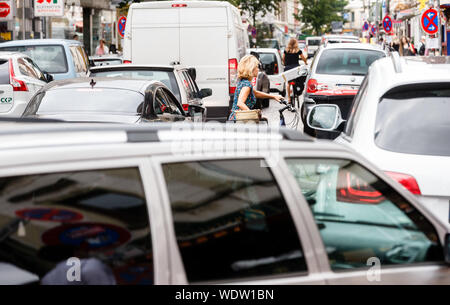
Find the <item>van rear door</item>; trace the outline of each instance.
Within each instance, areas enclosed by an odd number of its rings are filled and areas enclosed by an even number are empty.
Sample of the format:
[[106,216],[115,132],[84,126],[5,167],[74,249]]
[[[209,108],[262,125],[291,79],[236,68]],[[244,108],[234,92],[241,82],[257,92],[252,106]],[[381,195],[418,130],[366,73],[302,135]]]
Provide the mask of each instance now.
[[179,24],[179,8],[168,7],[170,8],[141,8],[132,10],[131,47],[132,47],[131,54],[133,54],[132,60],[133,64],[159,64],[168,65],[174,62],[180,62],[180,50],[179,43],[180,39]]
[[10,82],[10,74],[9,67],[10,65],[9,60],[0,59],[0,114],[9,112],[12,108],[14,104],[13,95],[13,88]]
[[196,82],[200,88],[212,88],[213,95],[203,100],[206,107],[228,107],[229,103],[228,72],[228,62],[229,58],[228,53],[228,34],[228,19],[226,7],[190,7],[188,2],[187,7],[180,8],[180,61],[183,66],[196,68],[197,74]]

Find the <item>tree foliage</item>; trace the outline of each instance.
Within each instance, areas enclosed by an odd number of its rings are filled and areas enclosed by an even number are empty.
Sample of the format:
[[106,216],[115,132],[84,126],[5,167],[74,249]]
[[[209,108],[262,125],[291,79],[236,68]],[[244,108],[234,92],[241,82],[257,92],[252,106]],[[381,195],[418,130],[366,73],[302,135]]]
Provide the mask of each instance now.
[[227,0],[231,3],[242,10],[248,13],[252,21],[254,26],[256,25],[256,18],[259,12],[264,16],[270,12],[278,13],[280,8],[280,4],[283,0]]
[[343,21],[344,7],[349,3],[345,0],[300,0],[301,5],[302,3],[303,8],[298,15],[293,15],[296,19],[304,23],[305,25],[303,30],[308,33],[316,35],[320,35],[330,30],[332,21]]

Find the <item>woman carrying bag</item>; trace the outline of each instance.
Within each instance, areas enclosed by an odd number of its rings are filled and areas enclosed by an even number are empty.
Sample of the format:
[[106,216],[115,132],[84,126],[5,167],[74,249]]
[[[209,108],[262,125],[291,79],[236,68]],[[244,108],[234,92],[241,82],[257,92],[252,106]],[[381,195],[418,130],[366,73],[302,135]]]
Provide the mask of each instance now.
[[234,101],[228,121],[239,121],[240,111],[245,111],[254,110],[256,103],[256,98],[267,99],[276,99],[279,103],[283,98],[279,95],[273,95],[258,91],[253,88],[251,82],[253,78],[257,77],[259,70],[259,61],[254,55],[247,55],[240,60],[238,67],[238,82],[234,97]]

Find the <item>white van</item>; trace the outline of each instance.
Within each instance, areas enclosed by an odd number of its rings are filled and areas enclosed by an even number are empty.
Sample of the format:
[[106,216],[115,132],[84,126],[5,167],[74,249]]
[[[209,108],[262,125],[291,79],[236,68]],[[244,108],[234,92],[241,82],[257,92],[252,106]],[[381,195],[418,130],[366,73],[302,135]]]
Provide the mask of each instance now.
[[306,40],[306,45],[308,54],[308,58],[309,58],[313,57],[318,50],[320,46],[322,41],[322,37],[315,36],[317,37],[307,37]]
[[160,65],[172,65],[176,63],[188,67],[196,68],[197,76],[196,81],[200,88],[212,88],[213,95],[203,100],[208,108],[208,119],[225,120],[228,115],[237,82],[237,66],[240,59],[245,56],[249,45],[247,30],[243,24],[238,9],[228,2],[210,1],[158,1],[152,2],[135,3],[130,6],[124,40],[124,63]]

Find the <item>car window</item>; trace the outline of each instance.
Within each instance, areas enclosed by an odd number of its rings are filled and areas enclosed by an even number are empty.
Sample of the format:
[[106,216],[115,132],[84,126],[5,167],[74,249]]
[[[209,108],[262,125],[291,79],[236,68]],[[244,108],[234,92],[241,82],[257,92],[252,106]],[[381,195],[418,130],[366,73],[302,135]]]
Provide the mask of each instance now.
[[196,99],[195,90],[192,86],[189,80],[189,76],[186,71],[180,71],[179,75],[180,75],[183,85],[184,89],[185,88],[188,99],[189,100]]
[[78,73],[86,73],[88,70],[88,66],[82,53],[80,47],[72,46],[69,48],[72,55],[73,63],[74,63],[75,71]]
[[321,39],[310,39],[312,40],[307,40],[308,47],[309,46],[319,46],[321,42]]
[[78,73],[82,72],[82,67],[83,67],[82,63],[82,59],[80,59],[78,55],[75,47],[70,47],[69,49],[71,53],[74,66],[75,67],[75,71]]
[[353,137],[355,124],[359,117],[360,113],[359,109],[361,104],[367,97],[368,88],[369,74],[367,74],[362,83],[358,92],[353,101],[351,110],[349,116],[349,117],[344,133],[351,138]]
[[79,57],[81,60],[82,68],[82,72],[86,72],[85,73],[89,70],[89,60],[84,51],[83,47],[79,46],[77,48],[76,46],[77,53]]
[[32,58],[34,62],[38,65],[41,70],[50,73],[64,73],[68,72],[68,68],[67,63],[64,47],[59,45],[37,45],[35,46],[26,46],[4,47],[0,47],[0,51],[7,51],[18,52],[23,53]]
[[29,62],[28,62],[23,58],[18,58],[17,61],[20,73],[25,76],[27,76],[35,79],[39,79],[39,78],[36,72]]
[[10,63],[9,60],[6,60],[0,59],[0,84],[10,84],[10,74],[9,67]]
[[25,110],[24,115],[44,114],[55,113],[81,113],[124,114],[133,115],[140,114],[144,99],[144,95],[138,92],[127,90],[107,88],[72,88],[70,89],[59,89],[49,90],[45,92],[38,98],[31,101]]
[[379,51],[355,49],[332,49],[328,50],[324,50],[321,55],[318,62],[316,72],[318,74],[341,75],[366,75],[371,64],[377,60],[385,56],[384,52]]
[[130,68],[121,69],[119,68],[112,68],[114,69],[99,70],[93,69],[91,75],[97,77],[122,77],[135,79],[150,80],[154,80],[159,81],[166,85],[177,98],[180,102],[181,100],[180,92],[175,77],[174,72],[170,71],[154,70],[150,69],[146,70],[137,68],[134,70]]
[[176,99],[168,90],[164,89],[162,89],[166,97],[166,99],[171,109],[171,113],[175,115],[183,115],[182,111],[181,110],[178,106],[179,102]]
[[35,72],[35,75],[36,73],[38,79],[42,81],[47,82],[47,80],[44,74],[36,64],[29,58],[24,58],[25,60],[31,67]]
[[161,88],[158,88],[155,94],[154,105],[154,111],[156,115],[169,114],[173,113],[172,112],[167,96],[166,96]]
[[[98,284],[102,285],[115,284],[153,284],[153,255],[148,211],[141,177],[138,168],[119,168],[19,176],[0,178],[2,189],[0,196],[0,231],[3,232],[0,239],[0,260],[4,268],[6,264],[12,271],[12,276],[27,273],[27,279],[23,279],[24,283],[34,280],[47,285],[77,284]],[[77,263],[81,268],[78,279],[73,268]]]
[[192,282],[202,282],[216,280],[242,280],[247,277],[285,275],[291,273],[306,273],[307,269],[304,255],[294,223],[286,203],[275,180],[268,167],[262,166],[263,160],[223,160],[219,161],[204,161],[168,164],[163,165],[163,169],[173,216],[176,237],[188,280]]
[[443,260],[443,251],[436,232],[431,223],[415,208],[406,200],[386,183],[355,162],[344,160],[312,159],[288,159],[287,163],[299,186],[305,199],[309,204],[327,252],[332,270],[349,270],[359,268],[367,268],[368,259],[374,257],[379,259],[382,266],[410,264]]
[[400,153],[441,156],[450,156],[450,142],[444,139],[449,139],[450,129],[450,121],[449,117],[450,109],[450,83],[437,83],[433,84],[417,84],[396,88],[384,95],[378,105],[377,112],[374,135],[376,145],[383,149]]

